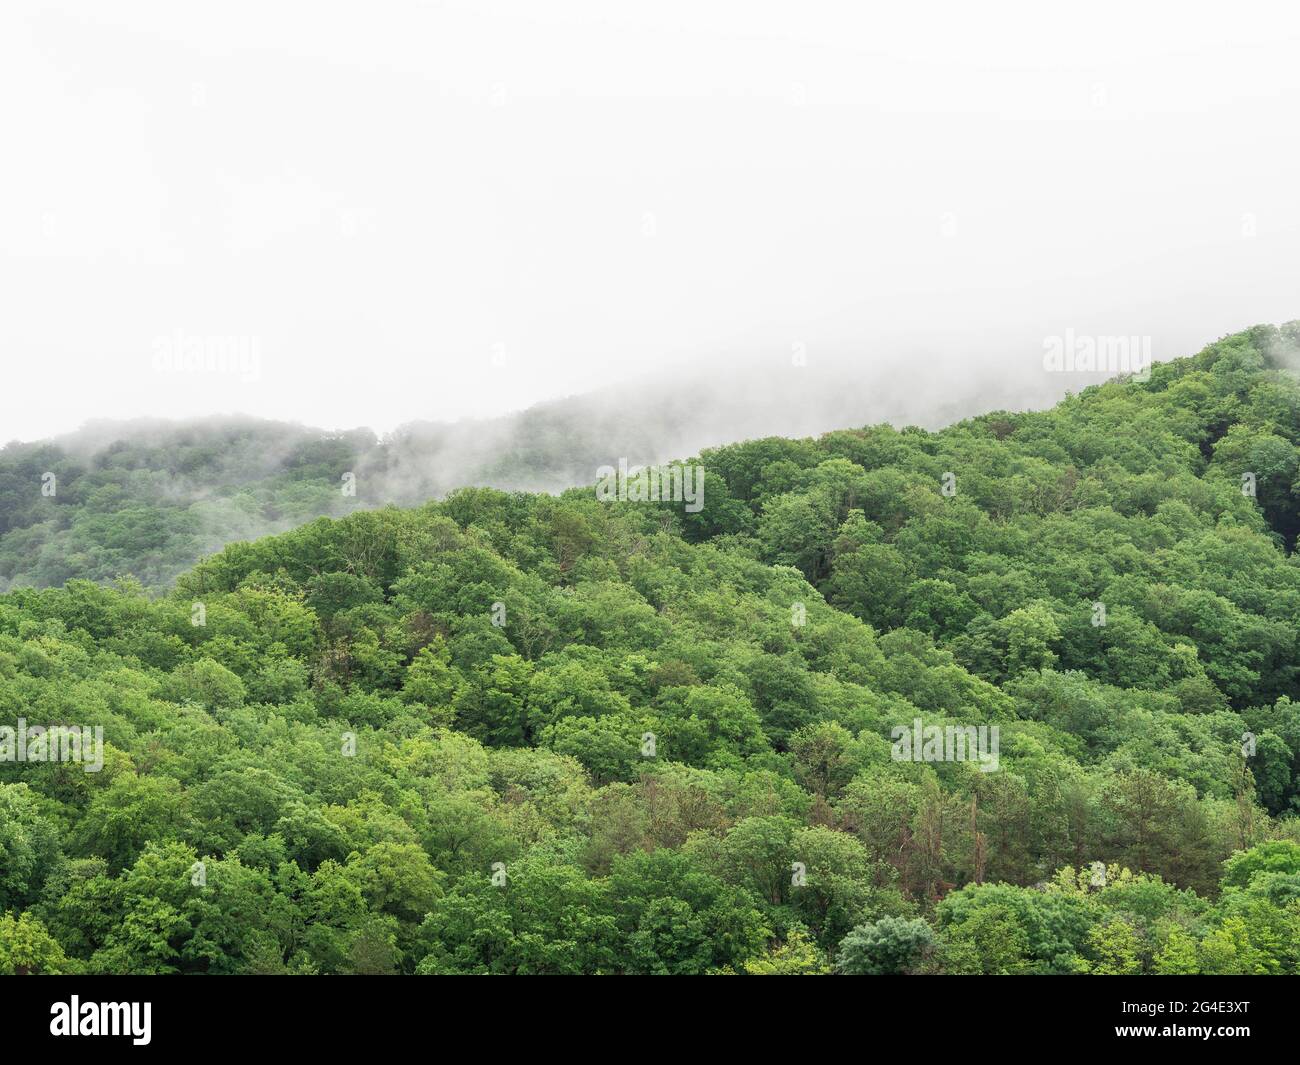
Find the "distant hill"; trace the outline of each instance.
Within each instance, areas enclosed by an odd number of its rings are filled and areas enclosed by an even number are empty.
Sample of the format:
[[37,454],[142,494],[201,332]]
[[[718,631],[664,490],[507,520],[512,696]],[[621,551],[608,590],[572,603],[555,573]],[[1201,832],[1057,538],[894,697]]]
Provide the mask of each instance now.
[[[48,441],[10,444],[0,450],[0,588],[56,586],[74,577],[103,581],[130,575],[152,589],[162,588],[197,560],[229,543],[286,530],[317,516],[338,516],[359,508],[424,502],[466,485],[551,493],[593,481],[597,468],[626,456],[632,464],[663,461],[724,443],[770,436],[806,436],[837,427],[883,422],[937,427],[993,406],[1042,406],[1101,376],[1002,374],[999,386],[989,385],[978,366],[893,357],[865,365],[846,361],[797,366],[794,358],[692,371],[674,367],[636,382],[546,403],[500,418],[452,423],[413,422],[382,438],[367,429],[338,432],[241,416],[219,416],[183,423],[164,420],[98,421]],[[353,472],[355,495],[343,495],[342,477]],[[46,473],[54,473],[54,495],[41,494]]]

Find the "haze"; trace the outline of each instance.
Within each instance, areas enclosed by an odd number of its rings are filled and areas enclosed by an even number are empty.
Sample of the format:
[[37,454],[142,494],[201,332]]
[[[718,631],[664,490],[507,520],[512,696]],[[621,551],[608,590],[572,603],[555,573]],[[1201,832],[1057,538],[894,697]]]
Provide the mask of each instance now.
[[[0,438],[39,439],[99,418],[188,418],[229,411],[337,428],[485,417],[635,379],[721,389],[760,376],[779,398],[785,373],[825,382],[789,390],[799,426],[833,428],[852,412],[815,406],[816,394],[905,395],[916,414],[1049,400],[1082,382],[1043,370],[1044,337],[1066,334],[1146,336],[1157,360],[1189,353],[1228,331],[1300,317],[1300,147],[1295,136],[1300,12],[1268,4],[1088,4],[1062,33],[1063,14],[1031,3],[929,4],[875,13],[858,3],[546,3],[228,3],[203,9],[166,3],[8,2],[0,12],[0,355],[5,363]],[[257,353],[256,370],[188,368],[171,354],[195,339],[234,338]],[[720,442],[751,427],[711,422],[695,435]],[[625,387],[616,403],[665,394]]]

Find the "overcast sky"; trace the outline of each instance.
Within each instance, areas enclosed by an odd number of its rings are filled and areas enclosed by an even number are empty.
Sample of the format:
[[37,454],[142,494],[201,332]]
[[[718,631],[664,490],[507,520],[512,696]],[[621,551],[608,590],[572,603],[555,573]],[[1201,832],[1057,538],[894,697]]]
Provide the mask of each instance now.
[[[0,439],[39,439],[96,417],[191,416],[232,410],[338,428],[498,413],[636,375],[723,357],[772,364],[800,346],[810,374],[831,358],[856,359],[865,377],[901,351],[930,372],[959,362],[995,379],[1040,373],[1046,336],[1075,333],[1149,335],[1157,359],[1186,353],[1244,325],[1300,317],[1300,10],[1279,3],[901,4],[671,0],[504,2],[6,2],[0,9]],[[186,366],[185,351],[239,337],[228,367]]]

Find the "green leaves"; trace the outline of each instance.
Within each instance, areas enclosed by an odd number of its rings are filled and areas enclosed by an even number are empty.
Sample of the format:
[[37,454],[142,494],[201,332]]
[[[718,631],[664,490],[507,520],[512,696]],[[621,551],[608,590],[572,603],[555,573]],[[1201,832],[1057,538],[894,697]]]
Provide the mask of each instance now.
[[[1300,808],[1299,569],[1293,559],[1300,389],[1268,365],[1268,330],[1226,339],[1193,359],[1156,367],[1148,384],[1107,383],[1042,412],[990,415],[935,432],[877,426],[806,440],[759,440],[706,451],[709,491],[699,514],[599,500],[586,488],[546,497],[470,488],[415,510],[367,510],[219,551],[161,595],[82,581],[0,595],[0,719],[104,727],[103,772],[57,761],[0,761],[0,970],[216,973],[974,973],[1295,972],[1300,965],[1300,872],[1295,815]],[[221,448],[199,438],[166,455],[122,449],[94,468],[36,448],[0,457],[0,572],[44,583],[132,570],[156,589],[201,538],[353,507],[339,501],[333,464],[376,456],[373,438],[305,439],[289,433],[278,460],[233,478],[210,503],[176,506],[150,481],[153,462],[183,478],[232,477]],[[916,761],[895,757],[893,731],[918,719],[941,728],[998,728],[1001,747],[995,771],[938,750]],[[58,501],[16,501],[13,475],[60,470]],[[268,438],[253,430],[228,444],[241,455]]]

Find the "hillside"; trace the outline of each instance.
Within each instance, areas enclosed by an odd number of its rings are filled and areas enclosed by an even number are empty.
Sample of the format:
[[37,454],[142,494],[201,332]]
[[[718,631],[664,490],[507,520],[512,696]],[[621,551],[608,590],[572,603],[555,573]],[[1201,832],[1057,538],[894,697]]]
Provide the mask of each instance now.
[[[103,764],[0,762],[0,971],[400,973],[1300,973],[1300,564],[1291,553],[1300,524],[1300,385],[1279,361],[1300,339],[1296,324],[1252,329],[1153,370],[1149,381],[1113,380],[1037,413],[988,413],[935,432],[878,425],[809,439],[770,438],[700,451],[705,504],[602,502],[589,486],[550,497],[472,487],[414,509],[365,510],[227,548],[180,576],[164,596],[84,581],[0,595],[0,721],[104,727]],[[938,726],[979,744],[980,758],[910,741]],[[289,480],[268,493],[287,522],[306,509]],[[335,461],[288,434],[304,469]]]
[[[413,422],[381,437],[365,428],[339,432],[245,417],[213,417],[195,421],[99,421],[62,437],[0,447],[0,587],[54,587],[73,579],[108,581],[129,577],[158,592],[200,559],[233,542],[285,531],[318,516],[334,516],[391,503],[414,506],[469,485],[552,493],[592,482],[596,468],[625,456],[635,463],[666,461],[714,445],[773,435],[801,436],[831,427],[879,421],[935,427],[986,409],[990,400],[1015,406],[1043,406],[1059,398],[1067,383],[1060,375],[1011,376],[996,387],[978,376],[977,370],[909,364],[906,369],[826,360],[795,369],[787,358],[728,368],[676,368],[651,378],[538,405],[509,416],[453,423]],[[343,475],[351,473],[351,495],[343,494]]]

